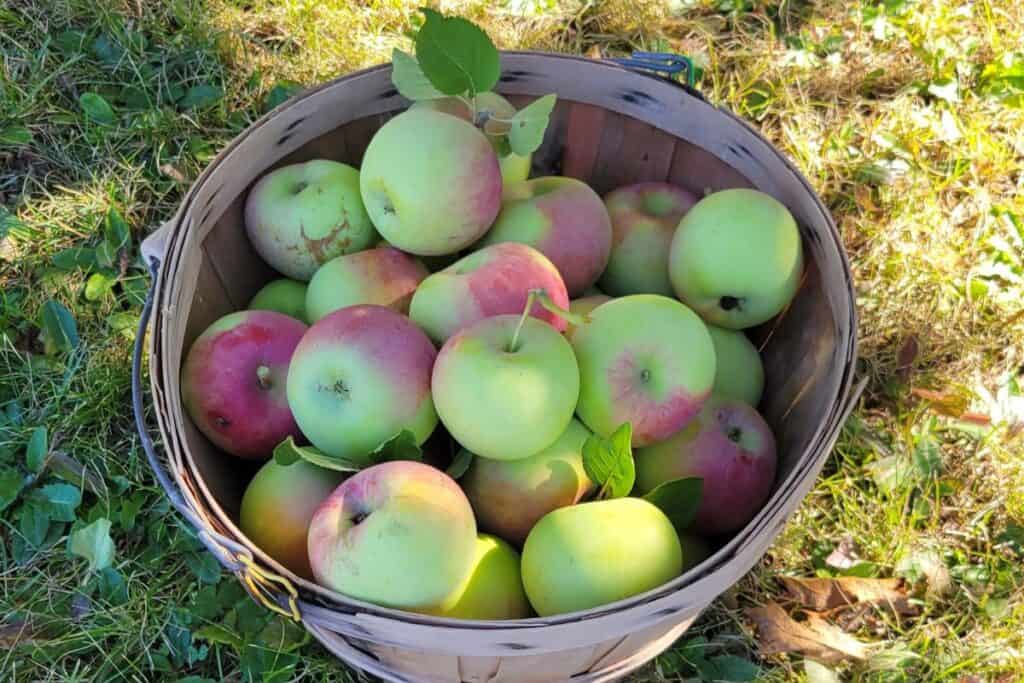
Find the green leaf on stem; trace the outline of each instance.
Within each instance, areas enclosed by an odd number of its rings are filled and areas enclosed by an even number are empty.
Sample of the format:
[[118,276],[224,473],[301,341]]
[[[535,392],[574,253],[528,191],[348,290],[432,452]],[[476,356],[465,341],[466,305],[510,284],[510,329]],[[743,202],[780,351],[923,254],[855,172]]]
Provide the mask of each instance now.
[[536,100],[513,116],[508,136],[512,153],[522,156],[529,155],[539,147],[543,140],[556,100],[555,94],[548,94]]
[[399,49],[395,48],[392,53],[392,81],[399,93],[408,99],[414,101],[428,100],[441,98],[446,96],[436,89],[424,73],[419,64],[413,56]]
[[698,511],[702,496],[703,478],[692,477],[672,480],[664,482],[643,496],[644,499],[658,507],[669,518],[676,530],[682,532],[691,525]]
[[346,459],[329,455],[311,446],[298,446],[294,441],[294,437],[290,436],[273,450],[273,458],[278,465],[288,466],[301,459],[314,465],[327,469],[344,472],[357,472],[366,465]]
[[26,465],[29,471],[34,473],[38,473],[42,470],[49,449],[48,444],[48,429],[44,426],[39,426],[34,429],[27,444],[26,451]]
[[590,436],[584,444],[582,451],[583,466],[587,475],[599,490],[598,498],[603,499],[621,498],[629,494],[635,482],[635,465],[631,449],[632,423],[626,422],[621,425],[606,439],[596,435]]
[[416,443],[415,437],[410,430],[402,430],[382,443],[368,455],[370,464],[378,464],[383,462],[399,460],[408,460],[422,462],[423,458],[422,450]]
[[497,49],[484,31],[468,20],[458,17],[446,17],[433,9],[421,8],[426,21],[415,37],[416,58],[423,72],[437,90],[448,95],[466,94],[472,98],[476,93],[489,90],[496,84],[500,76],[500,59]]

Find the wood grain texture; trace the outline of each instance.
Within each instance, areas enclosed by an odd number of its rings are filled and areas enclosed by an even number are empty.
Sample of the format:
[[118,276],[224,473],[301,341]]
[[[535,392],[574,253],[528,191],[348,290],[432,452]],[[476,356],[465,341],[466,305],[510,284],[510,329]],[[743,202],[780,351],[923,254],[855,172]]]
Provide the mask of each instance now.
[[566,140],[563,152],[562,169],[563,175],[587,181],[591,178],[597,159],[598,149],[604,130],[604,123],[607,113],[605,109],[591,105],[574,102],[569,105],[566,126]]
[[712,192],[732,188],[754,188],[753,184],[741,173],[707,150],[684,141],[677,141],[668,175],[669,181],[691,191],[699,197]]

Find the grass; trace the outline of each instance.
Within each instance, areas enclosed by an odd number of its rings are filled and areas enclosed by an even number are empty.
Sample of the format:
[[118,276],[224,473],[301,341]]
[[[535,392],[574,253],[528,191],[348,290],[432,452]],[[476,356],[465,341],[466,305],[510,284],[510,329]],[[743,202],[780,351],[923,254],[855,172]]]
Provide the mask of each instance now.
[[[860,313],[861,371],[871,381],[815,488],[759,566],[711,608],[675,648],[634,680],[698,680],[694,651],[758,662],[760,681],[830,680],[795,655],[761,658],[742,609],[780,597],[777,575],[905,575],[920,600],[922,615],[898,622],[877,611],[852,631],[873,646],[867,661],[840,663],[835,674],[857,681],[1015,681],[1024,678],[1024,471],[1020,423],[1024,420],[1024,53],[1024,10],[1013,0],[840,2],[720,0],[566,2],[513,0],[497,6],[481,1],[443,3],[485,26],[500,46],[611,55],[642,47],[690,54],[701,67],[699,87],[707,96],[749,118],[803,170],[835,215],[852,261]],[[300,633],[252,604],[175,518],[146,468],[128,412],[130,347],[146,281],[136,256],[139,240],[172,212],[185,189],[215,152],[276,101],[294,90],[385,59],[416,22],[416,3],[282,0],[137,1],[7,0],[0,5],[0,228],[0,444],[0,676],[5,680],[358,680]],[[81,341],[71,352],[60,351],[62,326],[43,310],[46,301],[63,302]],[[839,571],[825,559],[840,546],[857,557],[852,567]],[[102,570],[109,549],[97,520],[109,520],[113,562]]]

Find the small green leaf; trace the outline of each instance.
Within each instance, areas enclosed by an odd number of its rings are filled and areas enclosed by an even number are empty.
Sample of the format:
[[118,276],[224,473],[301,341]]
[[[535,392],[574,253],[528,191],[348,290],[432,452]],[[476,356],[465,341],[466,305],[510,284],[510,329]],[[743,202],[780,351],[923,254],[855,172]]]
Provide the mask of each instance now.
[[221,567],[216,557],[211,553],[205,550],[196,551],[185,556],[185,563],[201,582],[208,584],[216,584],[220,579],[221,571]]
[[426,21],[415,37],[416,56],[421,69],[433,85],[441,92],[448,95],[467,94],[471,96],[491,89],[497,82],[500,76],[500,60],[498,52],[493,43],[484,31],[469,21],[459,17],[446,17],[430,8],[421,8]]
[[130,498],[122,501],[119,517],[120,526],[127,531],[131,531],[134,528],[137,515],[146,499],[144,495],[140,493],[136,493]]
[[31,502],[23,506],[20,511],[19,530],[24,538],[31,547],[37,548],[44,544],[51,520],[49,514],[42,505]]
[[364,464],[342,458],[329,455],[311,446],[299,446],[294,442],[294,438],[289,436],[286,440],[276,446],[273,453],[274,461],[280,465],[287,466],[300,459],[323,468],[345,472],[355,472],[365,468]]
[[101,570],[110,566],[114,556],[114,545],[109,533],[112,522],[105,518],[99,518],[91,524],[73,531],[69,539],[69,550],[72,554],[87,559],[89,571]]
[[121,573],[117,570],[111,567],[107,567],[99,572],[97,576],[97,585],[102,598],[114,605],[120,605],[126,603],[128,600],[127,586]]
[[74,318],[68,309],[60,303],[54,300],[49,300],[42,306],[41,321],[41,326],[46,338],[47,353],[53,352],[70,351],[77,347],[79,343],[79,338],[76,324]]
[[23,224],[12,214],[4,206],[0,205],[0,241],[3,241],[8,235],[12,231],[19,228],[23,228]]
[[536,150],[542,143],[556,100],[555,94],[548,94],[536,100],[513,116],[508,136],[512,153],[522,156],[527,156]]
[[32,133],[27,127],[18,125],[10,125],[0,129],[0,145],[8,145],[12,146],[25,145],[30,143],[32,139]]
[[16,469],[10,468],[6,468],[0,471],[0,511],[4,510],[12,503],[16,500],[24,484],[24,478]]
[[703,482],[701,478],[692,477],[671,480],[664,482],[642,497],[658,507],[670,519],[677,531],[683,531],[691,525],[699,509],[702,496]]
[[461,449],[445,472],[453,479],[457,480],[465,474],[473,460],[474,454],[466,449]]
[[402,460],[409,460],[422,462],[423,456],[421,448],[416,444],[415,437],[410,430],[403,430],[380,444],[368,457],[371,465],[389,461]]
[[759,666],[748,660],[732,655],[723,655],[708,659],[699,671],[705,679],[710,681],[736,683],[746,683],[757,680],[760,670]]
[[82,93],[79,99],[80,106],[88,118],[96,122],[103,124],[113,124],[115,121],[115,114],[111,106],[101,95],[92,92]]
[[30,472],[39,473],[42,469],[45,463],[46,457],[49,451],[48,442],[48,429],[44,426],[39,426],[34,429],[27,444],[26,451],[26,465]]
[[96,253],[94,249],[88,248],[73,247],[56,253],[52,258],[52,262],[57,268],[68,271],[80,269],[90,269],[96,266]]
[[84,33],[77,31],[63,31],[55,37],[55,43],[60,50],[70,55],[81,52],[84,45],[85,37]]
[[1021,558],[1024,558],[1024,526],[1014,523],[1009,523],[1006,528],[996,539],[996,543],[1000,545],[1004,545],[1016,555]]
[[104,241],[110,245],[114,252],[131,247],[131,237],[130,228],[118,210],[114,207],[110,207],[105,218],[104,229]]
[[110,293],[117,282],[117,278],[109,276],[103,273],[94,273],[87,279],[85,290],[85,297],[88,301],[93,302],[99,301],[105,297]]
[[300,92],[304,89],[303,85],[297,82],[288,80],[276,83],[267,94],[264,100],[263,107],[263,112],[268,112],[282,104],[292,97]]
[[57,483],[44,486],[39,490],[38,495],[45,503],[44,508],[53,520],[65,522],[71,522],[75,520],[75,512],[81,501],[81,492],[77,487],[64,483]]
[[393,68],[392,81],[399,93],[408,99],[414,101],[428,100],[441,98],[445,95],[437,90],[423,72],[415,58],[411,55],[395,47],[392,53],[392,62]]
[[244,645],[243,639],[238,635],[224,626],[219,624],[210,624],[201,628],[194,633],[194,637],[205,640],[211,643],[216,643],[228,645],[240,651]]
[[630,423],[626,422],[619,426],[609,438],[605,439],[597,435],[590,436],[584,444],[582,451],[583,465],[587,475],[598,488],[600,498],[619,498],[629,494],[635,482],[635,467],[631,447],[632,428]]
[[221,99],[223,95],[222,89],[208,84],[201,84],[189,88],[181,99],[177,103],[179,107],[185,109],[206,107],[215,103]]
[[916,442],[913,454],[914,466],[921,478],[927,481],[936,478],[941,474],[942,466],[941,452],[935,439],[930,433],[926,433]]

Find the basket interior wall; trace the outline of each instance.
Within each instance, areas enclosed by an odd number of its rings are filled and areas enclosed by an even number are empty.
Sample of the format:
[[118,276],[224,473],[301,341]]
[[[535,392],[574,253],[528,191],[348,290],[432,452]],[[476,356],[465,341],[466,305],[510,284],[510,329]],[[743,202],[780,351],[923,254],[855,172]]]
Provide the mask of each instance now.
[[[733,187],[755,187],[747,178],[705,149],[675,137],[643,121],[591,105],[562,100],[556,108],[542,147],[534,155],[533,176],[559,174],[585,179],[601,195],[619,186],[644,180],[668,180],[698,194]],[[802,225],[807,266],[804,281],[790,308],[775,319],[749,333],[762,350],[768,390],[760,408],[777,436],[780,458],[779,482],[788,474],[813,436],[814,426],[821,423],[829,406],[820,399],[836,340],[834,317],[809,241],[820,243],[820,238]],[[246,238],[241,217],[245,193],[234,198],[203,243],[198,285],[189,312],[184,349],[215,319],[244,307],[252,295],[276,274],[259,259]],[[224,511],[236,522],[243,489],[257,465],[221,455],[194,427],[185,434],[201,476]],[[392,115],[382,114],[355,120],[315,139],[266,169],[246,169],[254,181],[271,168],[315,158],[333,159],[358,166],[372,134]],[[532,97],[510,96],[518,106]]]

